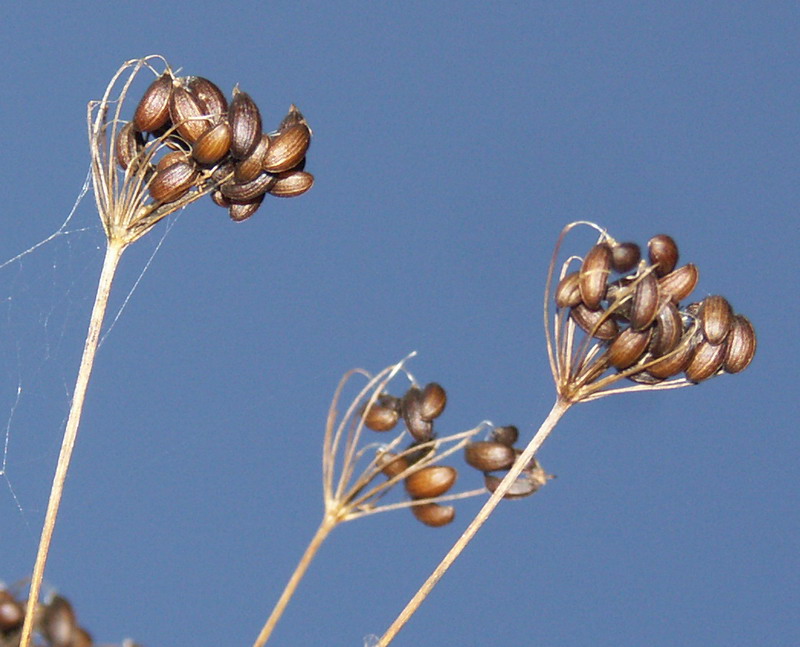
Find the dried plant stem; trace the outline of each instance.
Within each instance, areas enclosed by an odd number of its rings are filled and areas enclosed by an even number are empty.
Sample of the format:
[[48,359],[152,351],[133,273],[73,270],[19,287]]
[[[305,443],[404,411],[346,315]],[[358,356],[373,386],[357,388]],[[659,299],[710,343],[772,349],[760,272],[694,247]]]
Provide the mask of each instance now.
[[402,628],[416,611],[431,591],[485,522],[519,475],[535,454],[562,417],[573,403],[559,398],[537,432],[497,488],[450,550],[380,639],[376,647],[384,647],[390,644]]
[[332,530],[341,520],[335,516],[327,513],[306,549],[265,624],[254,643],[254,647],[262,647],[267,642],[310,564],[324,541]]
[[83,353],[77,377],[69,414],[54,476],[32,576],[29,597],[20,643],[20,647],[28,647],[30,643],[33,621],[39,597],[47,559],[73,449],[75,444],[87,389],[93,366],[100,333],[114,276],[120,259],[127,245],[124,241],[110,240],[107,245],[105,257],[98,285],[95,301],[91,315]]

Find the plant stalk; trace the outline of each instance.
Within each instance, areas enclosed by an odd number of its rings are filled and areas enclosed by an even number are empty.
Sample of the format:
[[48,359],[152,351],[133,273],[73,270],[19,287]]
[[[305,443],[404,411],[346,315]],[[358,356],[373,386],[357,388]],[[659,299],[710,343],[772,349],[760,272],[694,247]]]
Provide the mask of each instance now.
[[324,541],[340,520],[335,516],[326,513],[320,525],[305,551],[261,631],[256,639],[253,647],[262,647],[267,642],[310,564]]
[[559,398],[537,432],[496,489],[457,541],[380,639],[376,647],[387,647],[415,612],[488,518],[519,475],[572,404],[573,403]]
[[88,385],[93,367],[99,338],[115,273],[127,243],[119,240],[109,240],[100,276],[95,300],[90,319],[82,357],[73,394],[69,415],[63,436],[61,448],[54,476],[32,576],[27,608],[20,641],[20,647],[29,647],[33,628],[33,621],[38,603],[45,568],[71,458],[76,439]]

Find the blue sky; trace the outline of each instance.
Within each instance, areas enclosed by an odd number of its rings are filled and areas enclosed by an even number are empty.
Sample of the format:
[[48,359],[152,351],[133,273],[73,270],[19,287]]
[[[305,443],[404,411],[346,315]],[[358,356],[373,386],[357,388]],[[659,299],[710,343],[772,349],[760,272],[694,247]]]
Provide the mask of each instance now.
[[[168,5],[87,3],[45,7],[30,3],[2,9],[2,92],[4,209],[0,264],[60,229],[89,170],[84,111],[124,60],[158,52],[187,73],[210,77],[228,92],[237,83],[255,98],[267,123],[276,124],[294,101],[315,129],[307,167],[317,178],[311,193],[294,200],[270,200],[251,220],[238,225],[204,199],[127,251],[112,298],[112,318],[137,287],[100,351],[47,573],[47,584],[73,600],[82,623],[103,643],[129,636],[146,645],[250,645],[322,515],[320,456],[325,413],[341,373],[358,366],[376,371],[417,349],[410,369],[422,381],[442,382],[450,396],[441,431],[461,431],[485,419],[518,425],[529,439],[555,399],[541,330],[541,297],[548,259],[560,228],[574,219],[593,219],[619,238],[644,243],[655,233],[670,233],[701,274],[697,295],[722,294],[757,327],[759,352],[748,371],[675,392],[621,396],[574,407],[544,446],[539,458],[558,478],[531,499],[503,504],[394,644],[401,645],[790,645],[800,643],[798,586],[797,401],[798,143],[798,6],[794,3],[414,3],[172,3]],[[11,584],[30,572],[102,254],[102,232],[89,194],[58,238],[0,271],[0,426],[8,446],[0,489],[0,578]],[[473,499],[459,504],[456,523],[437,531],[421,526],[405,510],[344,524],[326,542],[269,644],[301,646],[356,646],[388,625],[480,505]]]

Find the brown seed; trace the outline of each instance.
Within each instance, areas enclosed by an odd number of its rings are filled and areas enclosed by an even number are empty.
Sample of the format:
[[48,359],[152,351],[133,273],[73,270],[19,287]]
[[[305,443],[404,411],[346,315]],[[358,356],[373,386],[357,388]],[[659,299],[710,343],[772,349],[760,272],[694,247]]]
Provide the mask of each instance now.
[[615,245],[612,249],[612,259],[611,263],[614,270],[618,272],[623,273],[632,270],[638,263],[641,257],[640,249],[638,244],[631,242],[626,242]]
[[305,156],[310,143],[310,129],[303,123],[294,123],[273,137],[270,147],[264,159],[264,170],[276,173],[289,170],[298,165]]
[[412,512],[417,519],[424,524],[433,527],[440,527],[448,524],[453,521],[455,514],[455,508],[452,506],[445,506],[434,503],[429,503],[412,506],[411,508]]
[[210,129],[202,135],[192,147],[192,154],[197,161],[202,164],[214,164],[226,156],[229,152],[232,138],[231,130],[229,125],[225,120]]
[[247,93],[240,91],[237,86],[233,92],[233,98],[229,108],[228,118],[233,134],[231,153],[236,159],[242,159],[250,155],[259,143],[262,136],[262,122],[259,110],[255,102]]
[[227,209],[231,206],[231,202],[225,197],[219,189],[215,189],[210,195],[212,200],[216,205]]
[[423,420],[430,421],[440,416],[444,410],[447,402],[447,397],[444,388],[437,383],[428,383],[422,391],[420,402],[420,415]]
[[313,186],[314,178],[312,174],[302,171],[293,171],[295,170],[278,174],[274,185],[270,188],[269,193],[276,197],[288,198],[298,196],[306,192]]
[[433,498],[442,495],[452,487],[456,480],[457,476],[457,472],[453,467],[440,465],[431,465],[424,467],[405,478],[405,486],[408,493],[413,499]]
[[700,321],[702,329],[707,340],[712,344],[721,344],[727,336],[733,322],[734,317],[732,309],[728,301],[723,297],[719,295],[712,295],[704,299],[697,316]]
[[510,468],[513,464],[516,458],[516,453],[511,446],[499,442],[485,441],[477,441],[469,443],[465,447],[465,460],[471,466],[481,471],[492,471]]
[[649,272],[640,279],[634,289],[634,293],[631,308],[629,315],[631,326],[634,330],[642,330],[649,326],[657,315],[659,308],[659,297],[658,282],[654,272]]
[[433,439],[433,427],[431,422],[423,419],[421,413],[421,401],[422,393],[418,387],[412,386],[405,395],[402,402],[402,414],[408,430],[412,437],[419,442],[425,442]]
[[190,77],[187,83],[187,87],[197,99],[205,113],[212,116],[214,123],[219,123],[226,114],[228,110],[228,106],[227,101],[224,95],[217,85],[204,77]]
[[397,476],[409,468],[409,462],[405,456],[398,456],[390,452],[384,452],[377,458],[377,465],[381,470],[382,473],[389,478]]
[[226,159],[217,166],[212,173],[211,177],[213,182],[218,185],[220,185],[225,182],[232,182],[235,165],[235,162],[231,159]]
[[291,103],[288,113],[282,120],[278,127],[278,132],[282,131],[295,124],[299,123],[307,125],[307,123],[303,115],[295,105]]
[[164,126],[169,119],[169,107],[173,89],[173,80],[171,75],[167,71],[152,83],[145,92],[136,109],[133,121],[138,131],[152,132]]
[[[508,499],[517,499],[526,497],[535,493],[543,484],[526,472],[522,472],[514,482],[506,493],[503,498]],[[485,486],[489,492],[493,492],[499,487],[502,477],[490,474],[486,474],[484,477]]]
[[223,194],[232,201],[243,202],[248,202],[260,196],[263,196],[272,186],[276,180],[275,176],[265,172],[263,172],[252,181],[245,183],[239,183],[232,181],[226,182],[219,187]]
[[171,151],[160,158],[156,165],[155,170],[158,172],[178,162],[183,162],[190,163],[190,157],[185,151]]
[[371,430],[381,432],[389,431],[395,427],[399,419],[399,412],[395,409],[387,407],[376,402],[362,413],[362,418],[366,426]]
[[52,647],[71,647],[77,628],[76,618],[71,604],[63,597],[55,595],[49,603],[45,605],[41,623],[42,632]]
[[693,264],[687,264],[676,269],[659,279],[659,290],[662,296],[669,297],[676,306],[687,297],[694,289],[698,281],[699,275],[698,268]]
[[681,343],[676,348],[664,355],[664,357],[646,368],[647,373],[658,379],[666,379],[674,376],[684,371],[691,360],[694,349],[694,343],[693,338],[684,338]]
[[209,119],[204,119],[206,112],[197,99],[188,89],[182,86],[177,86],[173,90],[170,106],[170,117],[178,132],[186,141],[191,144],[197,141],[211,126]]
[[119,165],[123,170],[127,170],[133,160],[137,158],[142,151],[145,143],[142,133],[137,130],[133,122],[130,122],[121,128],[117,136],[116,147],[116,158]]
[[756,352],[757,342],[754,328],[748,319],[742,315],[736,315],[727,338],[726,350],[723,364],[725,372],[732,373],[737,373],[745,369],[751,362]]
[[674,240],[668,235],[663,234],[652,237],[648,243],[650,263],[657,266],[655,272],[658,277],[664,276],[672,272],[676,265],[679,257],[678,248]]
[[654,322],[653,329],[653,334],[649,349],[650,353],[655,357],[661,357],[675,348],[679,343],[683,333],[683,322],[677,307],[671,302],[666,302],[661,308]]
[[580,292],[583,303],[591,310],[596,310],[600,307],[600,303],[606,293],[607,279],[610,272],[612,254],[610,246],[606,243],[599,243],[592,247],[585,257],[580,270],[579,285]]
[[25,612],[23,605],[19,602],[6,590],[0,588],[0,632],[8,632],[20,627],[23,623]]
[[570,310],[570,316],[576,324],[588,334],[602,340],[611,340],[617,335],[618,329],[617,323],[611,318],[607,316],[605,311],[601,310],[590,310],[585,304],[581,303]]
[[256,178],[262,171],[263,161],[271,142],[269,135],[263,134],[257,145],[249,155],[238,162],[235,167],[235,178],[237,182],[247,182]]
[[694,382],[701,382],[715,375],[721,369],[725,356],[726,344],[712,344],[706,339],[702,339],[696,346],[689,363],[685,370],[686,378]]
[[607,352],[607,360],[610,365],[620,370],[625,369],[633,365],[644,355],[650,341],[652,333],[652,329],[648,329],[643,331],[636,331],[631,328],[626,328],[616,337],[610,345]]
[[159,203],[165,203],[172,202],[183,196],[190,189],[198,175],[198,171],[192,163],[184,161],[179,161],[157,172],[154,176],[149,186],[149,190],[153,200]]
[[510,447],[514,445],[517,441],[519,436],[519,432],[517,427],[512,425],[500,426],[493,429],[490,436],[493,441],[504,444]]
[[229,215],[232,220],[236,222],[241,222],[251,217],[258,209],[263,201],[264,195],[263,194],[250,201],[246,202],[231,202],[229,209]]
[[564,276],[559,282],[555,290],[555,300],[557,307],[562,308],[573,307],[582,302],[579,284],[580,273],[576,271]]

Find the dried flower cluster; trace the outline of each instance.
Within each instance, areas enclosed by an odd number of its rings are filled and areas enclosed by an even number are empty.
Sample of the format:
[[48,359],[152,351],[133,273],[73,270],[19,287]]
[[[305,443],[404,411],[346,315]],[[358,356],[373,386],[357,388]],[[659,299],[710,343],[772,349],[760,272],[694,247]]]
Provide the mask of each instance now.
[[[601,229],[599,239],[582,258],[570,257],[563,265],[553,296],[556,309],[552,331],[547,328],[550,361],[560,398],[569,401],[580,401],[629,390],[673,388],[695,384],[722,373],[738,373],[750,365],[756,350],[756,338],[753,326],[745,316],[735,314],[727,299],[718,295],[709,296],[699,302],[682,305],[695,288],[700,273],[693,263],[678,266],[679,251],[675,241],[667,235],[655,235],[648,243],[647,260],[642,259],[639,245],[628,242],[619,243]],[[639,387],[608,389],[624,377],[638,383]],[[545,298],[546,320],[549,310],[550,278]],[[574,223],[565,229],[559,242],[575,225],[588,223]],[[555,253],[550,272],[551,278],[556,257]],[[576,262],[581,264],[576,270],[570,267]]]

